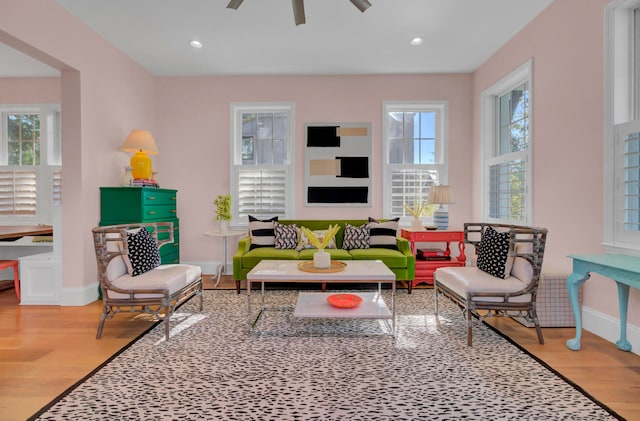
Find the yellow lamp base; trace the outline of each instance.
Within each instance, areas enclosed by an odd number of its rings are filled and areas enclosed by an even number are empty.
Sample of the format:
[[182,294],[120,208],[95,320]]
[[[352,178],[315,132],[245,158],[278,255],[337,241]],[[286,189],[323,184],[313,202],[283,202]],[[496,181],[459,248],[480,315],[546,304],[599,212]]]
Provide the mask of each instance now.
[[150,157],[145,153],[141,151],[137,151],[132,157],[130,161],[130,165],[132,169],[133,178],[138,179],[150,179],[152,172],[152,161]]

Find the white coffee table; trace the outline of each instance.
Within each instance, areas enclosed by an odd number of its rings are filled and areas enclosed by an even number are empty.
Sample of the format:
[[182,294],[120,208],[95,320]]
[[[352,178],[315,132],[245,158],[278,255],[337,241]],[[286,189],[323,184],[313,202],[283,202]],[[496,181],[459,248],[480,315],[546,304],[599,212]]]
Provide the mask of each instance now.
[[[293,316],[299,318],[334,319],[381,319],[387,322],[390,335],[395,336],[395,297],[396,293],[395,282],[396,278],[394,273],[381,261],[367,260],[353,260],[343,261],[347,266],[340,272],[317,273],[300,270],[297,266],[303,261],[293,260],[262,260],[247,274],[248,315],[250,333],[261,333],[254,330],[262,314],[267,308],[265,304],[265,282],[284,282],[343,283],[377,283],[377,291],[357,292],[353,293],[362,297],[363,301],[356,309],[340,309],[332,307],[325,299],[334,293],[308,292],[299,293]],[[254,317],[252,313],[252,303],[251,286],[253,282],[261,282],[261,306],[258,314]],[[391,283],[391,297],[390,309],[386,304],[382,296],[381,284],[385,282]]]

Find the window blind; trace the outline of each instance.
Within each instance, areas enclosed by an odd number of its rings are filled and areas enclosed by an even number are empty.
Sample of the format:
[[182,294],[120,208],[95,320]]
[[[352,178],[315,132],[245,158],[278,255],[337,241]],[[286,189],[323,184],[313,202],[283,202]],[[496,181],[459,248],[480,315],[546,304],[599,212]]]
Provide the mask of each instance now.
[[391,217],[398,217],[407,216],[408,213],[405,208],[405,204],[411,207],[417,202],[426,202],[428,195],[430,186],[437,184],[438,180],[438,171],[425,169],[393,169],[391,172]]
[[37,193],[37,174],[35,170],[2,170],[0,173],[0,215],[36,215]]
[[287,169],[263,169],[254,167],[249,169],[241,167],[238,171],[238,216],[243,219],[250,215],[260,218],[277,216],[284,217],[286,213]]
[[526,181],[526,172],[525,161],[522,159],[516,159],[498,163],[489,166],[489,217],[497,219],[519,221],[524,221],[525,215]]

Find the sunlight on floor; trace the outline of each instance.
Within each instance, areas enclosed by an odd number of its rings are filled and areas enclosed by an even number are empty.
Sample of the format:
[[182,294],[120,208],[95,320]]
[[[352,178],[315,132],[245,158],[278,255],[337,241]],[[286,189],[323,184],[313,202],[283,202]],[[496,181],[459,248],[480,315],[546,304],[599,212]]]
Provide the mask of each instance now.
[[[205,319],[207,316],[203,314],[195,314],[191,315],[187,313],[174,313],[171,319],[173,321],[179,321],[177,325],[170,329],[170,337],[176,336],[183,331],[187,329],[201,321]],[[166,341],[164,334],[154,345],[158,345]]]

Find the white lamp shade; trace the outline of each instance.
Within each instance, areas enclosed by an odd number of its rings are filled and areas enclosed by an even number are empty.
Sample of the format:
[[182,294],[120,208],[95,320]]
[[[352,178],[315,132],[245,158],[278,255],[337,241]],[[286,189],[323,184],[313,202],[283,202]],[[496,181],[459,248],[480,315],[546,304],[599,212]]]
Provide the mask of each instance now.
[[450,186],[442,185],[440,186],[431,186],[429,191],[428,202],[430,204],[455,204],[455,197],[452,189]]
[[132,130],[121,147],[120,150],[133,153],[141,151],[144,153],[156,155],[159,153],[153,137],[149,131],[145,130]]

